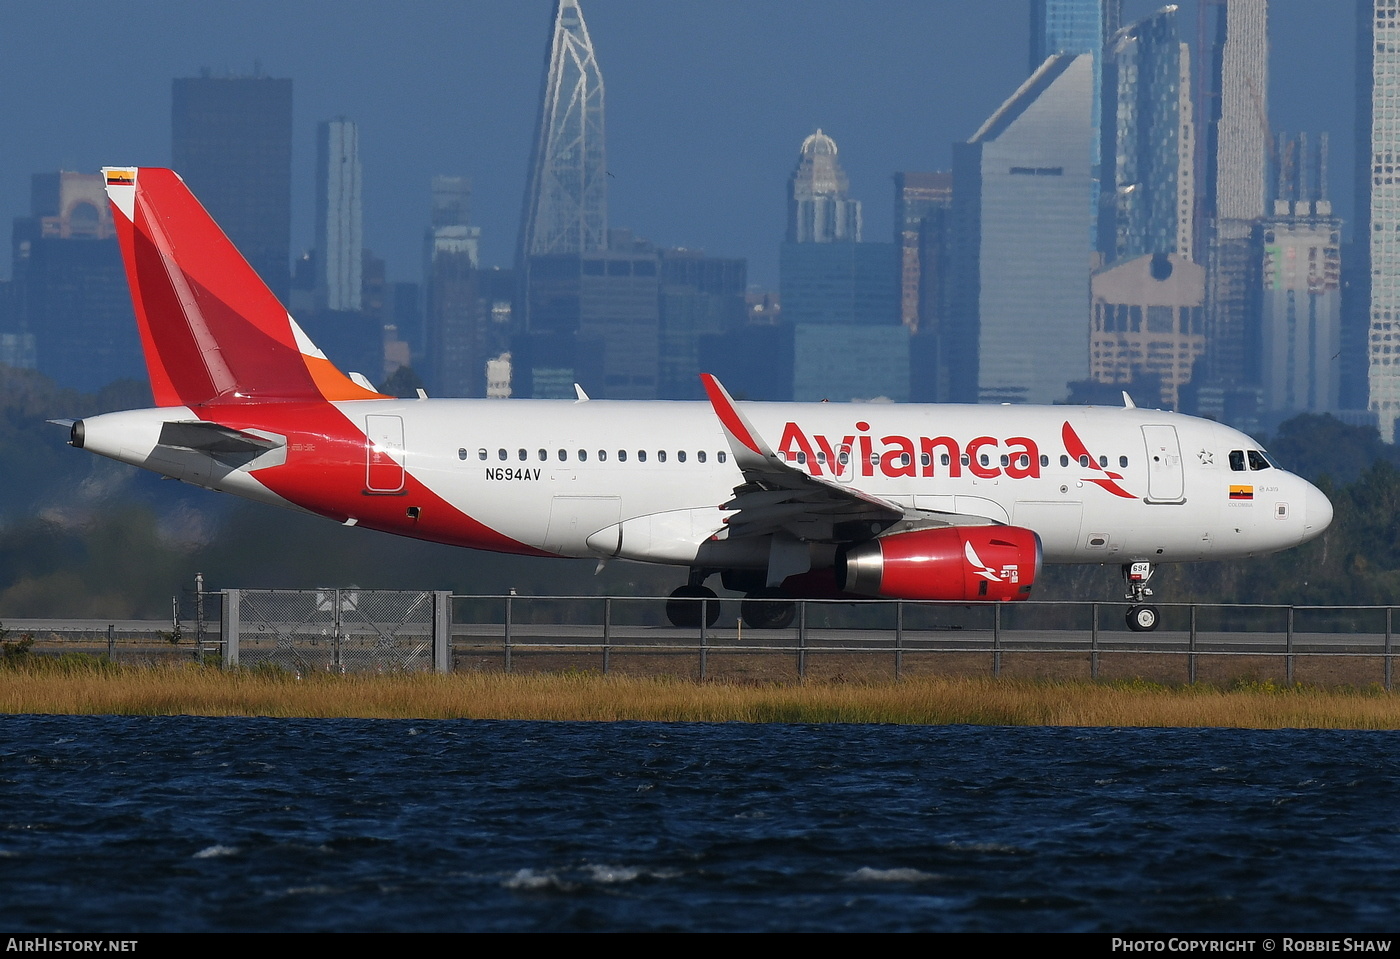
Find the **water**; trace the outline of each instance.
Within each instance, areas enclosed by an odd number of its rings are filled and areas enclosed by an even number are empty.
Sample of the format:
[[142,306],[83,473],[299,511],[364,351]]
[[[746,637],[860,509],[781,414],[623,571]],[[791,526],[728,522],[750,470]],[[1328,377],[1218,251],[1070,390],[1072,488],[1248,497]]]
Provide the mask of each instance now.
[[585,930],[955,931],[970,930],[1367,932],[1392,930],[1400,907],[1400,829],[1393,811],[1400,788],[1400,734],[1303,731],[1052,729],[884,726],[62,717],[0,717],[0,928],[12,933],[208,931]]

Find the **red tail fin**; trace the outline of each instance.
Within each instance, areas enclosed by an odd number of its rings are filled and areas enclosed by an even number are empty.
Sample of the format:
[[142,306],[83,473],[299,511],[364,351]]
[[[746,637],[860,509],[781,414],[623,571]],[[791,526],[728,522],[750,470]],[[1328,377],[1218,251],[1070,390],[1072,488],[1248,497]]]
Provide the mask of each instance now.
[[161,406],[251,402],[275,400],[348,400],[380,397],[344,376],[311,342],[174,171],[157,168],[103,168],[155,400]]

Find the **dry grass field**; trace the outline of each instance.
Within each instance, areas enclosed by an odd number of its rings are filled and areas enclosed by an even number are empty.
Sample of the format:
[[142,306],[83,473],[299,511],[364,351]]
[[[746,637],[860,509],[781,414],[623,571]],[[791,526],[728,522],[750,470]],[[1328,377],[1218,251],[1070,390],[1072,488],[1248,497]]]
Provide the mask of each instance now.
[[1400,729],[1400,696],[1373,685],[1347,687],[1237,678],[1227,684],[1159,682],[1137,676],[1087,681],[1081,678],[1019,677],[1008,667],[1001,678],[906,673],[901,680],[812,669],[805,680],[761,677],[698,681],[690,677],[587,670],[366,675],[295,674],[274,669],[224,670],[187,664],[126,666],[80,656],[8,660],[0,670],[0,714],[168,715],[446,719],[451,718],[596,721],[870,723],[1087,726]]

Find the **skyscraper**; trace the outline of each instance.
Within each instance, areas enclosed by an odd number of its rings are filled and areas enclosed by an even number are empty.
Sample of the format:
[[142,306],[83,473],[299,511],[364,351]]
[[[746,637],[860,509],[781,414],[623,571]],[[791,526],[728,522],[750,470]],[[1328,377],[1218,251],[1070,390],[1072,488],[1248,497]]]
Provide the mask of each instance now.
[[1265,214],[1265,185],[1269,144],[1268,105],[1268,0],[1210,0],[1216,4],[1218,61],[1216,89],[1218,110],[1211,118],[1212,135],[1209,143],[1211,168],[1208,183],[1213,199],[1208,212],[1215,219],[1217,235],[1229,238],[1248,235],[1253,223]]
[[1251,403],[1246,394],[1257,396],[1259,380],[1258,285],[1259,260],[1252,236],[1265,211],[1268,143],[1268,0],[1210,0],[1201,6],[1202,16],[1213,3],[1216,15],[1213,66],[1205,99],[1208,104],[1207,169],[1203,184],[1209,237],[1205,252],[1207,272],[1207,341],[1205,386],[1216,393],[1222,408],[1201,408],[1250,429],[1254,424],[1227,413],[1232,404],[1243,411]]
[[660,326],[658,397],[664,399],[705,399],[698,373],[705,372],[700,363],[700,342],[706,337],[727,338],[745,324],[746,315],[747,264],[745,260],[707,257],[700,250],[660,250],[659,322]]
[[265,77],[212,77],[207,72],[200,77],[175,79],[172,86],[172,160],[175,169],[266,283],[285,303],[290,287],[292,80]]
[[484,342],[485,322],[482,314],[478,286],[478,265],[475,258],[476,244],[467,234],[469,227],[435,229],[429,243],[425,331],[427,343],[427,377],[430,387],[439,396],[484,397],[487,350]]
[[430,223],[433,228],[444,226],[467,226],[470,222],[470,208],[471,186],[468,178],[459,176],[440,176],[432,177],[431,186],[431,204]]
[[1204,269],[1180,254],[1158,253],[1135,257],[1096,272],[1092,278],[1091,376],[1094,381],[1132,389],[1135,400],[1141,405],[1177,409],[1181,388],[1191,380],[1194,364],[1204,350],[1203,319]]
[[1370,410],[1376,414],[1381,437],[1388,442],[1396,441],[1396,418],[1400,415],[1400,0],[1359,0],[1357,8],[1358,39],[1357,116],[1357,234],[1359,259],[1360,300],[1370,303],[1365,312],[1365,349]]
[[1089,151],[1094,57],[1061,55],[1047,59],[966,143],[954,144],[952,301],[943,346],[950,377],[950,399],[967,402],[1051,403],[1068,395],[1068,383],[1089,378],[1089,286],[1092,182]]
[[1121,19],[1122,0],[1030,0],[1030,56],[1028,69],[1032,74],[1049,57],[1059,54],[1098,54],[1108,38],[1118,30]]
[[899,172],[895,174],[895,241],[900,257],[900,314],[902,323],[910,332],[910,400],[917,402],[936,402],[946,399],[947,379],[946,365],[939,351],[948,298],[952,189],[952,174],[948,171],[936,172]]
[[489,318],[483,311],[480,294],[479,259],[480,228],[469,225],[470,185],[465,177],[435,176],[431,182],[432,198],[430,225],[425,238],[426,309],[425,313],[426,371],[430,388],[440,395],[475,397],[485,396],[487,359],[491,348],[488,334]]
[[789,180],[787,242],[794,243],[860,242],[862,237],[861,203],[849,197],[849,181],[839,162],[837,145],[819,129],[804,140],[800,149],[799,161]]
[[126,278],[101,175],[60,172],[33,176],[31,216],[14,221],[13,291],[16,295],[15,328],[7,331],[7,352],[18,350],[11,358],[26,359],[31,354],[36,368],[65,387],[89,391],[121,378],[144,378],[144,367]]
[[604,132],[604,84],[578,0],[556,0],[551,39],[542,87],[540,108],[520,229],[517,264],[522,265],[530,255],[584,253],[606,250],[608,241],[606,163]]
[[530,323],[528,334],[513,341],[511,350],[516,373],[522,378],[519,394],[536,398],[574,397],[573,383],[580,383],[592,397],[614,399],[657,399],[660,338],[659,256],[645,241],[614,242],[611,250],[586,253],[539,255],[530,262]]
[[1337,412],[1340,408],[1341,363],[1340,286],[1340,221],[1333,216],[1325,185],[1326,137],[1321,138],[1312,154],[1305,134],[1293,137],[1277,136],[1278,171],[1273,192],[1273,214],[1263,220],[1259,230],[1262,247],[1261,323],[1263,408],[1282,417],[1302,412]]
[[952,175],[946,172],[899,172],[895,174],[895,241],[900,248],[901,304],[901,322],[914,333],[927,326],[936,327],[942,286],[946,278],[946,237],[948,214],[952,198]]
[[1099,228],[1099,248],[1110,263],[1156,253],[1176,253],[1192,257],[1194,201],[1194,141],[1189,79],[1189,48],[1180,41],[1176,8],[1173,4],[1113,35],[1105,55],[1104,77],[1110,109],[1104,113],[1104,134],[1113,152],[1105,151],[1104,192]]
[[[1090,142],[1092,187],[1091,194],[1091,222],[1097,222],[1101,192],[1112,190],[1111,169],[1114,145],[1111,133],[1100,129],[1105,121],[1104,65],[1102,61],[1106,45],[1119,29],[1122,13],[1122,0],[1030,0],[1030,52],[1028,73],[1034,73],[1048,57],[1063,54],[1075,55],[1088,54],[1095,58],[1092,82],[1091,138]],[[1113,92],[1110,84],[1107,96],[1109,103],[1113,102]]]
[[780,289],[785,321],[791,323],[794,339],[793,400],[844,400],[882,396],[901,401],[908,398],[908,362],[909,330],[901,323],[898,248],[894,243],[862,243],[861,203],[849,196],[849,185],[833,139],[819,130],[802,141],[797,165],[789,180],[787,233],[780,251]]
[[357,311],[361,308],[363,243],[362,222],[362,174],[358,151],[358,131],[354,123],[343,117],[319,123],[317,145],[316,241],[317,261],[316,302],[318,310]]

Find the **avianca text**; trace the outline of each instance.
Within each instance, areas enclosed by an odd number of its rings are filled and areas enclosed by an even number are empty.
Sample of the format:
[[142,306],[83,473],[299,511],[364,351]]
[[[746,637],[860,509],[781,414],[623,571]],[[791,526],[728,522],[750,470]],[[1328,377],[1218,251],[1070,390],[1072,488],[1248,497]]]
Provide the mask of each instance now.
[[942,476],[961,477],[964,470],[978,478],[1038,478],[1041,474],[1040,451],[1034,440],[1023,436],[1015,436],[1000,440],[991,436],[979,436],[962,443],[951,435],[911,437],[895,434],[878,437],[872,436],[868,422],[855,422],[855,432],[838,438],[817,434],[809,435],[795,422],[785,424],[778,452],[788,461],[802,463],[816,477],[828,472],[835,477],[846,475],[874,476],[877,470],[886,477]]

